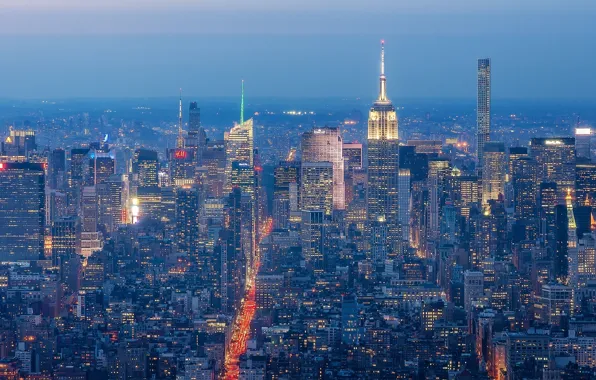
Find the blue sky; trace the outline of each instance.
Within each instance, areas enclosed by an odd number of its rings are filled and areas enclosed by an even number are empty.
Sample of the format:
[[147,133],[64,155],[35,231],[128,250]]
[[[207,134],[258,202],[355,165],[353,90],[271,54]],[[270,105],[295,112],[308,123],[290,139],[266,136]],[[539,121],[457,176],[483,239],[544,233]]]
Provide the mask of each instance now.
[[246,79],[247,96],[325,96],[374,97],[377,90],[378,44],[381,37],[386,40],[389,95],[393,98],[473,98],[475,94],[475,67],[477,58],[487,56],[493,59],[493,94],[495,98],[554,99],[596,99],[596,59],[594,18],[596,14],[596,0],[512,0],[490,1],[454,0],[287,0],[26,0],[16,1],[0,0],[0,71],[3,75],[0,97],[33,98],[59,97],[164,96],[175,94],[180,87],[191,96],[229,96],[237,94],[240,80]]

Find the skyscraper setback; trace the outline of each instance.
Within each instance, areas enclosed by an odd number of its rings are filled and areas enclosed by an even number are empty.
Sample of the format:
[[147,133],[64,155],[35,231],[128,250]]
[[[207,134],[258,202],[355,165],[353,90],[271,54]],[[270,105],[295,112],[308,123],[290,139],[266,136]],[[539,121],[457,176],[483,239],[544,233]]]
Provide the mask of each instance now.
[[368,152],[368,166],[367,213],[369,223],[386,223],[388,228],[388,245],[393,245],[399,237],[398,192],[399,151],[398,136],[398,122],[395,108],[387,96],[386,86],[384,42],[381,44],[381,67],[379,95],[369,112],[367,146]]
[[490,58],[478,59],[478,69],[477,74],[478,78],[477,87],[477,147],[478,167],[481,169],[484,163],[484,146],[486,142],[490,141],[491,118],[491,62]]

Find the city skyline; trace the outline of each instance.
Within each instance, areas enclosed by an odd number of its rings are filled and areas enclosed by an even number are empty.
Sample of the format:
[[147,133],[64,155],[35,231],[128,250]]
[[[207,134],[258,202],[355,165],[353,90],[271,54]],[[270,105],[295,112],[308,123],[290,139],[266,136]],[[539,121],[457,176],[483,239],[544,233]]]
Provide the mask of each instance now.
[[596,380],[596,116],[594,31],[579,22],[596,14],[596,2],[536,0],[485,3],[469,0],[286,1],[192,0],[27,0],[15,4],[0,0],[0,48],[8,57],[0,61],[0,73],[8,73],[0,91],[0,207],[0,378],[4,380],[283,380],[443,379],[458,380]]

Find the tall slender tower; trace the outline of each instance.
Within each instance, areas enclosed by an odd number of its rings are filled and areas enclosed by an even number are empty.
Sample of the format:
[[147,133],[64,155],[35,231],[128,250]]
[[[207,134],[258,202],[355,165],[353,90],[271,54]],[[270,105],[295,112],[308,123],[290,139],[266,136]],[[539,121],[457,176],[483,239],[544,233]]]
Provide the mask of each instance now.
[[478,168],[481,170],[484,163],[484,146],[486,142],[490,141],[490,133],[491,97],[491,63],[490,58],[478,59],[477,80],[477,146]]
[[385,223],[387,227],[387,243],[389,251],[393,251],[397,248],[396,243],[400,240],[399,227],[398,179],[399,167],[398,121],[395,108],[392,103],[387,97],[384,54],[384,43],[382,40],[381,49],[381,61],[380,90],[378,98],[374,103],[369,112],[367,145],[368,153],[368,166],[367,209],[368,220],[371,225],[375,223]]
[[182,90],[180,90],[179,111],[178,130],[178,134],[176,142],[176,148],[168,150],[168,156],[170,163],[170,172],[171,182],[176,186],[182,186],[194,184],[195,179],[195,150],[191,148],[186,148],[185,139],[183,135],[182,102]]
[[178,149],[184,148],[183,128],[182,109],[182,100],[181,93],[182,95],[182,91],[180,88],[179,112],[179,125],[177,141],[177,148],[180,148]]

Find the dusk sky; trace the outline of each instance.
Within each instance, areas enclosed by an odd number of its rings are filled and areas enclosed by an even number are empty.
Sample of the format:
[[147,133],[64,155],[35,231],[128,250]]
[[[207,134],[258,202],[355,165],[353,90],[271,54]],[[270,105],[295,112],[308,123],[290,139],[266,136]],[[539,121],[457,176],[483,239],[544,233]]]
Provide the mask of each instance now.
[[181,86],[190,97],[236,96],[241,78],[246,80],[246,96],[321,96],[374,97],[377,89],[379,39],[386,39],[389,96],[395,99],[422,98],[475,98],[476,58],[491,57],[493,64],[493,97],[500,98],[596,100],[596,77],[593,73],[596,62],[596,29],[593,24],[596,14],[596,0],[507,0],[501,1],[443,0],[303,0],[299,1],[259,0],[27,0],[17,1],[0,0],[0,41],[2,82],[0,98],[121,97],[147,97],[175,95]]

